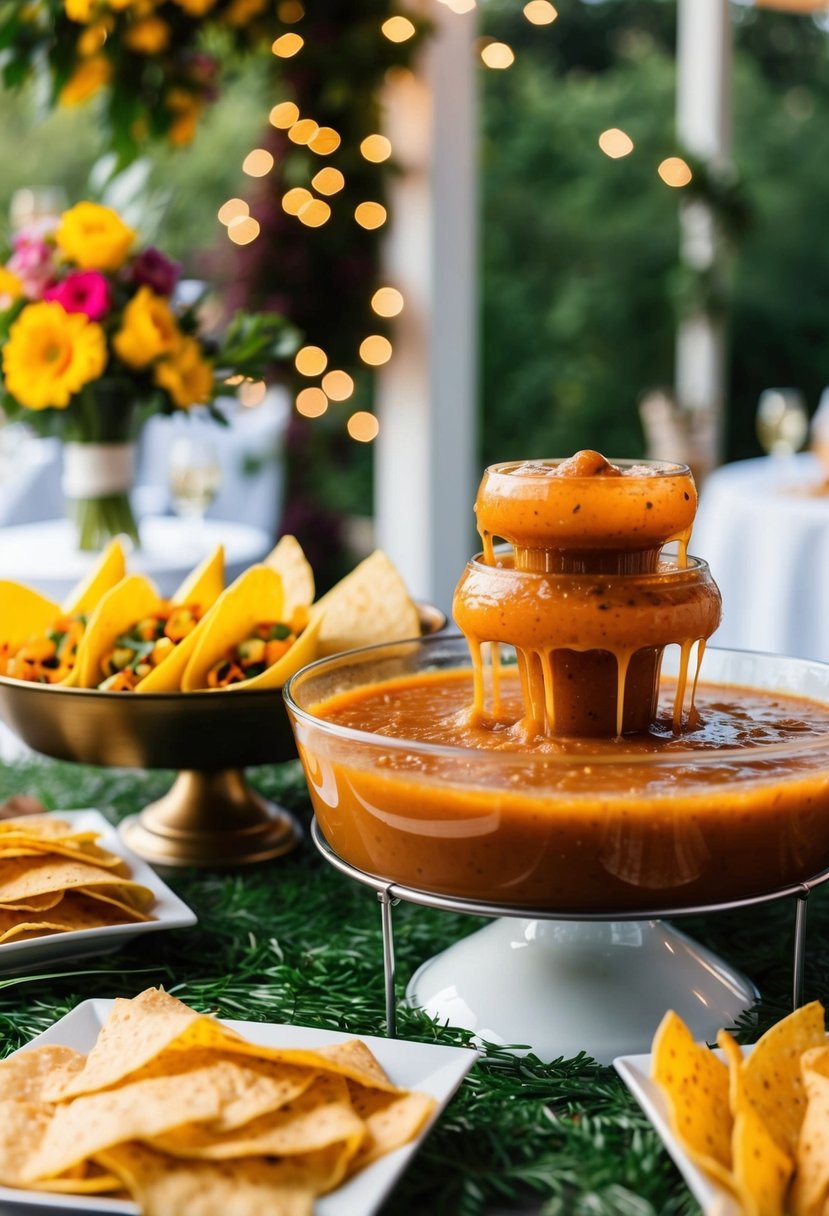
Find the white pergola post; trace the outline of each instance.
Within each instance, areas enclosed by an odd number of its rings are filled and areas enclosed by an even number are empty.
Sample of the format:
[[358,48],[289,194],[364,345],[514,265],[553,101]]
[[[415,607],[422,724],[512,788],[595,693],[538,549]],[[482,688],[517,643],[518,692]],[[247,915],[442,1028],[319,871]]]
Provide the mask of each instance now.
[[454,587],[475,545],[473,502],[480,471],[476,462],[477,404],[477,184],[476,58],[473,46],[477,31],[475,12],[459,15],[432,0],[426,14],[435,26],[417,72],[396,77],[390,84],[386,101],[386,128],[402,173],[393,188],[385,265],[388,282],[403,293],[405,304],[392,335],[394,355],[378,376],[379,435],[375,443],[375,538],[401,571],[412,594],[449,611]]
[[[677,79],[677,133],[686,150],[715,169],[725,167],[730,157],[731,24],[728,0],[678,0]],[[726,337],[724,320],[702,311],[682,319],[677,332],[675,386],[678,404],[691,412],[698,441],[707,436],[707,460],[712,466],[721,459],[726,370]],[[681,205],[681,247],[683,259],[701,272],[714,266],[721,254],[715,216],[705,202],[695,201]]]

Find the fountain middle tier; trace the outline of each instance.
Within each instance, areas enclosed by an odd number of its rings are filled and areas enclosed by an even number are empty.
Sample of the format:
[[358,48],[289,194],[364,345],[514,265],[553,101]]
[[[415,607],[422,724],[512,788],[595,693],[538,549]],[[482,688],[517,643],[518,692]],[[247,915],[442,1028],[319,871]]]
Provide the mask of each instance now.
[[[656,715],[660,664],[665,646],[677,643],[682,651],[681,673],[687,672],[692,649],[701,657],[702,645],[720,624],[721,598],[705,562],[691,557],[684,566],[664,557],[650,573],[569,573],[516,569],[514,556],[500,553],[494,566],[478,558],[470,561],[458,585],[453,605],[453,617],[470,644],[475,678],[474,714],[498,716],[501,698],[498,664],[485,669],[481,647],[486,643],[505,643],[516,648],[522,685],[527,732],[556,736],[613,736],[646,730]],[[673,717],[674,729],[680,729],[686,682],[684,675],[677,682]],[[490,688],[485,687],[485,672],[490,675]]]

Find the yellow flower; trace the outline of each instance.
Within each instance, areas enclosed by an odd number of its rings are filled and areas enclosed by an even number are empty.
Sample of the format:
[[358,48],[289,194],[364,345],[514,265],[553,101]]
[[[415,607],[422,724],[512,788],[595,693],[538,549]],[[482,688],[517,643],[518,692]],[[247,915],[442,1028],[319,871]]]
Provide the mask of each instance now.
[[23,284],[17,275],[6,267],[0,265],[0,307],[8,307],[11,302],[20,298],[23,294]]
[[167,106],[174,116],[167,136],[172,144],[179,146],[190,143],[195,135],[202,106],[197,97],[187,90],[176,88],[169,91],[166,101]]
[[214,383],[212,365],[203,358],[199,342],[193,337],[184,337],[170,355],[159,362],[154,369],[155,383],[167,392],[177,407],[186,409],[195,404],[203,404],[211,399]]
[[78,203],[62,215],[60,224],[55,234],[56,244],[66,257],[80,268],[105,271],[118,269],[126,259],[136,234],[124,223],[113,209],[89,201]]
[[74,394],[103,373],[107,360],[106,338],[102,327],[90,321],[81,313],[67,314],[58,302],[39,302],[26,307],[11,327],[2,360],[5,387],[22,407],[37,410],[53,407],[65,408]]
[[181,337],[175,318],[165,299],[154,294],[147,286],[139,289],[124,309],[122,327],[113,339],[113,348],[124,363],[133,368],[144,368],[159,357],[173,350],[179,342]]
[[109,83],[112,73],[111,65],[104,56],[96,55],[82,61],[60,91],[59,100],[62,105],[71,105],[80,104]]
[[170,39],[170,29],[166,22],[156,16],[148,16],[135,22],[126,29],[124,36],[124,43],[132,50],[140,54],[152,55],[164,50],[168,46]]
[[94,9],[96,8],[96,0],[65,0],[65,11],[67,18],[76,22],[83,23],[89,22],[92,18]]
[[174,0],[188,15],[199,17],[206,14],[215,4],[217,0]]
[[233,0],[225,13],[225,19],[229,25],[236,27],[242,27],[263,11],[265,7],[265,0]]

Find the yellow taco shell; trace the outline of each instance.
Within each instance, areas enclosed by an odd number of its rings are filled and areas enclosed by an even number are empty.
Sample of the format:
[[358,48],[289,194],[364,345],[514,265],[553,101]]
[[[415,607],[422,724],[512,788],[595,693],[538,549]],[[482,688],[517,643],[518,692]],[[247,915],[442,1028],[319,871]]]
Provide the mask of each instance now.
[[106,547],[98,561],[87,576],[77,585],[69,595],[60,610],[65,615],[88,614],[93,611],[103,596],[126,576],[126,560],[121,543],[116,538]]
[[[282,621],[285,616],[283,584],[275,570],[264,564],[257,564],[245,571],[221,596],[204,625],[182,679],[182,691],[206,690],[208,672],[236,644],[248,636],[257,625],[264,621]],[[221,691],[245,690],[263,688],[279,688],[291,674],[314,657],[320,617],[312,612],[311,619],[302,634],[281,659],[259,675]]]
[[143,575],[134,574],[126,577],[102,598],[89,620],[85,634],[80,643],[72,683],[76,686],[89,689],[96,688],[103,678],[100,665],[103,657],[112,647],[117,637],[126,631],[137,621],[157,608],[161,598],[155,584]]
[[8,646],[12,652],[32,637],[45,632],[62,614],[60,606],[29,587],[9,580],[0,580],[0,645]]
[[196,604],[202,607],[204,614],[198,624],[151,673],[138,683],[134,691],[140,693],[172,692],[180,690],[183,674],[198,642],[200,634],[224,589],[224,548],[220,545],[185,579],[172,598],[173,604]]

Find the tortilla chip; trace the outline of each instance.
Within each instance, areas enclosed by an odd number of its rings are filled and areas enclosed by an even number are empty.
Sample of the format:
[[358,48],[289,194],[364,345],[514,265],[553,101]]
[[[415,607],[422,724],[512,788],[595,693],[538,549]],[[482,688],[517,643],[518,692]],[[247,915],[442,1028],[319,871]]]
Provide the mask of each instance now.
[[807,1098],[807,1103],[796,1150],[796,1170],[790,1198],[790,1208],[793,1216],[821,1216],[829,1199],[829,1077],[811,1067],[819,1053],[825,1053],[826,1048],[817,1048],[804,1053],[802,1074]]
[[675,1012],[669,1011],[664,1017],[655,1034],[652,1051],[652,1077],[663,1089],[668,1100],[673,1130],[691,1158],[715,1178],[730,1186],[732,1118],[729,1102],[729,1075],[727,1066],[706,1046],[695,1043],[689,1029]]
[[44,1087],[54,1084],[56,1078],[63,1077],[68,1081],[73,1074],[80,1071],[85,1061],[84,1055],[69,1047],[62,1045],[49,1044],[17,1053],[4,1060],[0,1069],[0,1102],[12,1098],[33,1103],[44,1101]]
[[39,858],[14,858],[4,860],[0,866],[0,903],[13,904],[26,901],[28,897],[50,892],[81,888],[99,891],[104,895],[123,900],[141,911],[150,907],[155,897],[150,889],[134,881],[109,872],[94,865],[50,856]]
[[810,1048],[825,1045],[824,1009],[820,1002],[811,1002],[779,1021],[761,1036],[750,1055],[743,1061],[741,1082],[745,1101],[755,1111],[780,1150],[791,1158],[795,1158],[800,1130],[806,1106],[806,1096],[800,1065],[801,1056]]
[[734,1188],[746,1216],[784,1216],[786,1195],[794,1167],[794,1159],[778,1148],[760,1118],[749,1105],[736,1114],[732,1139]]
[[437,1104],[431,1096],[413,1090],[395,1094],[372,1088],[367,1088],[349,1080],[348,1088],[354,1111],[366,1124],[366,1136],[349,1164],[349,1175],[353,1174],[417,1136],[433,1114]]
[[183,1163],[173,1158],[133,1142],[99,1154],[101,1163],[118,1175],[135,1200],[144,1216],[169,1216],[173,1213],[185,1213],[189,1216],[262,1216],[266,1213],[282,1216],[312,1216],[314,1195],[335,1185],[339,1159],[336,1149],[326,1149],[303,1160],[291,1159],[276,1162],[257,1158],[244,1161]]
[[264,560],[263,564],[275,570],[282,580],[284,602],[283,610],[285,617],[290,618],[298,607],[309,607],[314,600],[315,586],[313,571],[305,556],[300,544],[293,535],[283,535],[273,550]]
[[148,615],[157,608],[161,598],[155,584],[143,575],[134,574],[126,577],[101,599],[91,616],[80,644],[73,676],[73,684],[78,687],[88,689],[96,688],[104,678],[101,668],[101,660],[112,648],[116,639],[142,617]]
[[376,550],[318,601],[316,607],[323,615],[317,650],[319,657],[370,645],[419,637],[421,632],[419,612],[395,566],[382,550]]
[[60,610],[62,615],[89,614],[93,611],[104,595],[121,581],[126,576],[126,560],[120,540],[114,539],[106,547],[88,575],[70,592]]
[[78,890],[60,893],[60,900],[50,909],[43,911],[11,909],[6,905],[0,907],[0,942],[17,941],[47,934],[72,932],[152,919],[124,902],[112,900],[103,900]]
[[47,892],[40,895],[31,895],[11,901],[0,901],[0,912],[9,911],[44,912],[55,907],[62,901],[65,892],[61,890]]

